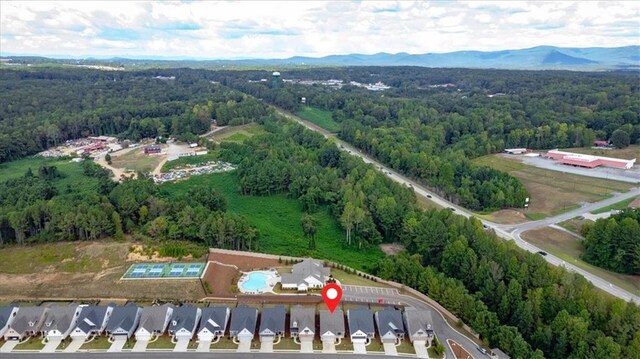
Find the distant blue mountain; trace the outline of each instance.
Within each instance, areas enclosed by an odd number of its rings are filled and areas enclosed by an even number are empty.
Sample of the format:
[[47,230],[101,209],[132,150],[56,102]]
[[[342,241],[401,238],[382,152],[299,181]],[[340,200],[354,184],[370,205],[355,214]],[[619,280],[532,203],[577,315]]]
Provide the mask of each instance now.
[[303,57],[294,57],[286,59],[272,60],[243,60],[249,63],[256,61],[264,64],[329,65],[354,66],[416,66],[439,67],[483,68],[524,69],[539,70],[543,69],[588,70],[640,69],[640,46],[632,46],[612,48],[567,48],[547,46],[541,46],[526,49],[494,51],[490,52],[474,51],[462,51],[447,53],[437,53],[415,54],[400,53],[396,54],[380,53],[369,55],[358,54],[342,55],[333,55],[319,58]]
[[[95,60],[101,62],[116,62],[125,65],[129,63],[168,64],[179,62],[179,66],[194,66],[199,67],[208,65],[263,66],[305,65],[336,66],[407,66],[510,69],[543,70],[547,69],[589,71],[614,70],[640,70],[640,46],[632,46],[609,48],[596,47],[586,48],[571,48],[547,46],[539,46],[534,48],[485,52],[479,51],[462,51],[446,53],[436,53],[414,54],[402,53],[392,54],[383,52],[369,55],[365,54],[333,55],[318,58],[298,56],[285,59],[239,59],[217,60],[173,58],[158,58],[136,59],[118,58]],[[87,63],[92,61],[87,59],[80,61]],[[5,56],[3,57],[17,59],[17,57]]]

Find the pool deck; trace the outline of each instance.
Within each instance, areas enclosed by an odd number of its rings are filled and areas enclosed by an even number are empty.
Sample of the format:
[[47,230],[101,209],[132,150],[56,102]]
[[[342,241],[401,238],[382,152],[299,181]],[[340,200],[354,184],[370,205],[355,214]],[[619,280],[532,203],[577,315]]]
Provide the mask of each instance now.
[[[246,294],[259,294],[268,293],[277,294],[273,290],[277,283],[279,283],[281,280],[280,274],[274,269],[269,270],[262,270],[246,272],[241,272],[243,273],[242,277],[238,280],[238,289],[241,293]],[[261,290],[245,290],[242,285],[248,278],[251,273],[261,273],[267,276],[266,282],[266,286]]]

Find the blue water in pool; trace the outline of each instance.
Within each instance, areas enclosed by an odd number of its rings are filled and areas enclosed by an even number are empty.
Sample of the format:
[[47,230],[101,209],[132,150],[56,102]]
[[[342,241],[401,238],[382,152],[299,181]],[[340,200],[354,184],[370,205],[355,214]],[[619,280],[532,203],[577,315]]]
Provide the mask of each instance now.
[[261,291],[265,290],[268,286],[267,285],[267,279],[270,277],[264,273],[256,272],[249,273],[247,279],[240,286],[246,291]]

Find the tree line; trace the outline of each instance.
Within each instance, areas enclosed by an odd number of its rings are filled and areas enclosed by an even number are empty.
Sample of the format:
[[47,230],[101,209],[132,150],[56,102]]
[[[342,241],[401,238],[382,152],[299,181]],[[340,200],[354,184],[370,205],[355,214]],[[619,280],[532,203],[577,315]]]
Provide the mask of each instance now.
[[266,115],[266,108],[256,99],[199,77],[190,72],[173,71],[174,80],[158,79],[159,74],[153,71],[127,72],[110,72],[82,69],[8,70],[2,69],[0,75],[0,163],[24,157],[63,143],[67,140],[89,136],[110,135],[135,141],[145,138],[172,135],[181,138],[194,140],[195,135],[204,133],[210,129],[211,121],[216,120],[218,125],[250,123],[254,118]]
[[582,244],[586,250],[582,257],[586,261],[597,266],[622,273],[640,275],[640,209],[627,209],[618,214],[614,215],[609,218],[598,219],[594,224],[587,224],[582,227],[582,233],[585,238]]

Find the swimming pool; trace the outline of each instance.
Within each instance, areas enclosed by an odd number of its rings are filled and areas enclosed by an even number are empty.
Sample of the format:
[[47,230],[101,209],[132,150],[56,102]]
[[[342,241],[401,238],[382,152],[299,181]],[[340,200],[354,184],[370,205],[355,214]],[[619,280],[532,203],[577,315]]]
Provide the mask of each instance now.
[[239,289],[244,293],[260,293],[267,292],[271,291],[277,280],[273,273],[268,271],[254,271],[248,273],[240,279],[239,284]]

